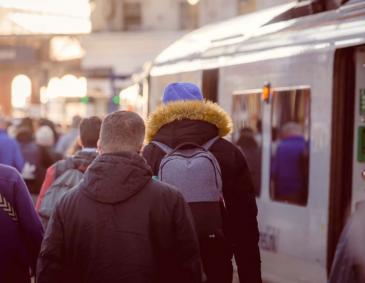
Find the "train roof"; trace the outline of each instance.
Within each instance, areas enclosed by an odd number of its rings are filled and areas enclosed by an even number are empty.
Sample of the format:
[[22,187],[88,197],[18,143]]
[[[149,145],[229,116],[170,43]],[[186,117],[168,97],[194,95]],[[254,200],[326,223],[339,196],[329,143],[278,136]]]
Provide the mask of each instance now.
[[162,52],[155,60],[150,75],[155,76],[220,67],[298,55],[302,53],[319,51],[325,49],[334,49],[363,44],[365,43],[365,1],[353,0],[335,10],[320,13],[284,21],[273,22],[274,19],[303,3],[297,1],[269,9],[238,17],[219,23],[206,26],[187,34]]

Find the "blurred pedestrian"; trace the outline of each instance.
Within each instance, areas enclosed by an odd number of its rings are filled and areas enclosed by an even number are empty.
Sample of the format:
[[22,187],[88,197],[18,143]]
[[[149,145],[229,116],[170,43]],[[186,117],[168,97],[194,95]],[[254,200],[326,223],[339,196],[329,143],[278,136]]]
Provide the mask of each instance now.
[[73,156],[75,153],[82,149],[82,146],[80,144],[80,140],[79,138],[77,139],[73,142],[68,149],[65,154],[65,157]]
[[37,269],[38,283],[49,282],[110,282],[143,283],[182,282],[186,283],[201,282],[201,276],[198,246],[188,208],[181,195],[167,185],[153,180],[150,168],[139,154],[144,138],[145,129],[143,120],[134,112],[118,111],[107,116],[104,120],[100,131],[99,150],[100,154],[88,168],[80,185],[65,195],[57,205],[49,223],[42,246]]
[[54,144],[53,145],[57,144],[57,143],[59,139],[59,133],[58,133],[56,125],[50,120],[45,118],[40,118],[38,122],[38,128],[42,127],[43,126],[47,126],[52,131],[53,135]]
[[0,165],[0,240],[0,249],[1,253],[0,260],[0,281],[6,283],[30,283],[31,275],[35,273],[36,263],[43,235],[43,230],[37,214],[34,209],[33,204],[26,186],[18,172],[14,169],[8,166]]
[[[19,144],[25,163],[22,171],[22,175],[31,194],[34,201],[34,203],[40,191],[41,186],[46,173],[46,169],[56,161],[54,156],[45,144],[52,146],[54,143],[53,133],[48,126],[44,126],[36,130],[36,138],[35,138],[31,127],[27,126],[27,123],[21,123],[22,126],[17,130],[16,138]],[[40,144],[37,143],[37,139],[38,141]]]
[[261,149],[256,139],[254,131],[250,128],[243,128],[240,132],[240,136],[236,143],[243,152],[247,160],[248,165],[251,173],[253,182],[255,189],[256,195],[260,194],[261,182]]
[[24,165],[24,161],[18,143],[14,139],[9,137],[7,133],[7,124],[6,119],[2,116],[0,114],[0,164],[4,164],[16,168],[20,173],[22,170]]
[[292,122],[288,122],[282,127],[280,135],[282,136],[274,155],[271,170],[274,189],[274,198],[277,200],[281,200],[304,205],[307,201],[308,173],[309,150],[308,145],[303,135],[302,127],[298,123]]
[[40,191],[43,182],[45,178],[47,169],[53,164],[58,161],[62,159],[62,155],[54,151],[54,143],[55,145],[54,135],[53,131],[47,126],[42,126],[36,130],[35,135],[35,142],[40,152],[41,161],[40,165],[37,169],[36,194],[38,195]]
[[[219,283],[232,282],[233,269],[232,264],[232,257],[234,253],[237,265],[240,282],[260,283],[261,279],[260,257],[258,245],[259,237],[254,189],[247,163],[241,151],[235,145],[222,138],[231,131],[232,123],[230,118],[226,112],[216,104],[204,100],[198,87],[189,83],[172,83],[166,87],[162,100],[164,104],[150,115],[147,127],[147,135],[146,139],[149,144],[144,148],[143,154],[153,171],[154,175],[158,175],[163,170],[160,166],[162,159],[169,156],[163,148],[169,147],[170,153],[185,146],[195,149],[203,149],[209,153],[199,153],[209,158],[214,165],[217,160],[221,173],[212,172],[217,178],[216,182],[210,182],[208,187],[204,184],[196,187],[186,188],[190,193],[190,205],[192,209],[200,242],[200,247],[204,270],[209,283],[215,282]],[[209,167],[199,168],[194,165],[204,161],[200,158],[200,161],[192,162],[196,171],[189,171],[189,164],[182,170],[176,169],[179,173],[173,175],[181,181],[180,186],[184,188],[189,181],[191,185],[200,176],[208,176],[205,170]],[[217,193],[209,191],[222,182],[223,199],[220,195],[221,213],[211,217],[208,198]],[[175,186],[179,188],[179,183],[172,179]],[[201,220],[205,218],[205,223]],[[192,180],[191,176],[195,176]]]
[[79,130],[79,126],[81,122],[82,118],[77,115],[72,118],[72,122],[70,130],[65,134],[60,137],[57,143],[55,148],[56,152],[60,153],[65,156],[67,151],[72,144],[73,146],[74,141],[77,139]]
[[[52,161],[52,162],[47,168],[55,162],[61,159],[62,159],[63,156],[55,151],[54,149],[55,141],[54,134],[50,127],[46,126],[41,126],[36,130],[35,135],[35,141],[38,146],[49,155]],[[43,177],[42,180],[43,182]]]
[[[57,180],[67,172],[67,171],[75,169],[83,174],[87,168],[97,155],[97,141],[98,141],[101,124],[101,119],[95,116],[92,117],[83,119],[81,122],[79,131],[80,135],[80,139],[79,141],[82,146],[81,150],[76,152],[75,155],[65,159],[66,160],[61,160],[52,165],[47,171],[41,190],[36,203],[36,210],[40,213],[43,200],[46,194],[50,188],[55,182]],[[46,215],[42,215],[42,222],[43,220],[44,226],[48,220],[49,216],[47,211]],[[47,219],[43,219],[45,217]]]

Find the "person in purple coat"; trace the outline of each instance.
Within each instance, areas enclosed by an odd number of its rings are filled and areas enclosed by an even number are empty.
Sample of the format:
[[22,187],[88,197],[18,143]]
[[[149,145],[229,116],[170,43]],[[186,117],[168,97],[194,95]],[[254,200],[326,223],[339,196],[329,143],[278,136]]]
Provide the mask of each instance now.
[[288,122],[281,128],[281,139],[277,147],[274,158],[273,158],[271,171],[273,184],[275,189],[274,194],[275,199],[281,201],[285,201],[302,205],[306,204],[307,198],[309,150],[308,143],[302,133],[302,129],[300,125],[294,122]]
[[24,164],[23,156],[22,156],[20,148],[18,144],[15,140],[8,136],[7,131],[7,124],[5,118],[0,115],[0,164],[4,164],[16,168],[19,172],[23,172],[22,171]]
[[31,277],[35,272],[37,259],[43,236],[43,228],[33,206],[32,200],[25,184],[19,173],[14,168],[0,164],[0,252],[0,281],[8,283],[27,283],[31,282]]

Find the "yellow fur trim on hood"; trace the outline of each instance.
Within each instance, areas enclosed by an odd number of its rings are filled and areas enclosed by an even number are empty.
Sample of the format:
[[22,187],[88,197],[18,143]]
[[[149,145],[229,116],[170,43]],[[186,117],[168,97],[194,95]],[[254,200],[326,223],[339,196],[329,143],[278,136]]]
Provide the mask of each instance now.
[[219,130],[219,136],[223,137],[230,133],[232,129],[232,121],[228,114],[217,104],[209,101],[179,101],[167,103],[169,104],[159,106],[155,111],[151,113],[147,122],[146,138],[146,142],[150,143],[161,127],[176,120],[181,120],[185,119],[205,121],[215,125]]

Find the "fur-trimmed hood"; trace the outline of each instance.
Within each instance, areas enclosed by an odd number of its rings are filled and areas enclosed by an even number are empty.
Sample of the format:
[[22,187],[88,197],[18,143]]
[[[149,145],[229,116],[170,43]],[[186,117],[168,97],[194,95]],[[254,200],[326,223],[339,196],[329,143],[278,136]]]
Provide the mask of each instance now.
[[218,128],[220,137],[223,137],[230,133],[232,129],[232,121],[228,114],[217,104],[209,101],[180,101],[176,102],[172,102],[158,107],[155,111],[151,113],[147,122],[146,138],[146,142],[150,143],[159,130],[165,125],[177,120],[195,120],[204,121],[213,124]]

